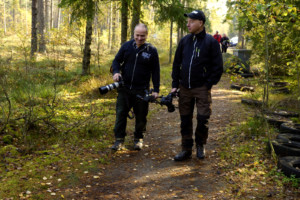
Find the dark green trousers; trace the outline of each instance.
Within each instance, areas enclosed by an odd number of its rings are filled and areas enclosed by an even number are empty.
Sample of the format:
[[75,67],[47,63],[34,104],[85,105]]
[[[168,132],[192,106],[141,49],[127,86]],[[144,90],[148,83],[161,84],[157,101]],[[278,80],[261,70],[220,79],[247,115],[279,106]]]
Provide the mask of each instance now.
[[130,90],[124,87],[125,88],[122,88],[118,89],[118,94],[116,106],[116,118],[114,130],[116,140],[124,140],[124,139],[126,135],[127,117],[129,112],[133,107],[133,110],[135,118],[135,126],[134,139],[142,139],[143,137],[143,133],[146,131],[147,117],[149,107],[149,103],[139,99],[135,96],[139,95],[142,96],[146,95],[144,90]]

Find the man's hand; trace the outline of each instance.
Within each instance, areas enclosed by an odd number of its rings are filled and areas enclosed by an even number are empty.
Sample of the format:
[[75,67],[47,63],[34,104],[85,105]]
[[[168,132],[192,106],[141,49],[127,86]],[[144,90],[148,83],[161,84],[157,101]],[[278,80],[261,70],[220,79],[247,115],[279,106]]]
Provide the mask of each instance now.
[[177,91],[179,89],[177,88],[172,88],[171,91],[171,93],[173,93]]
[[152,95],[152,97],[153,95],[156,100],[159,96],[159,94],[157,92],[153,92]]
[[113,81],[117,82],[121,79],[118,77],[122,77],[120,73],[115,73],[113,76]]

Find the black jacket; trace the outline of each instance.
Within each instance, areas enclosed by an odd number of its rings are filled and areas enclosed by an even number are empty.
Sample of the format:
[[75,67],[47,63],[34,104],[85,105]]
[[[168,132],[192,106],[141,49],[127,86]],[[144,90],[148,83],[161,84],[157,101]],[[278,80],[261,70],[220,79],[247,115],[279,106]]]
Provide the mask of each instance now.
[[112,64],[113,74],[117,73],[121,73],[124,82],[126,87],[130,89],[149,89],[150,85],[150,79],[152,75],[152,81],[154,89],[154,92],[159,92],[160,78],[160,68],[158,54],[156,48],[151,45],[152,44],[146,43],[138,48],[137,47],[135,42],[136,41],[132,40],[127,42],[122,45],[114,60]]
[[203,86],[204,84],[210,89],[214,85],[218,83],[220,79],[223,72],[223,66],[222,55],[220,50],[220,46],[217,40],[210,35],[205,33],[205,29],[197,35],[189,34],[180,40],[175,55],[173,66],[172,76],[173,80],[172,85],[173,88],[178,88],[180,83],[184,88],[194,88]]
[[231,42],[229,42],[229,38],[227,37],[222,37],[220,43],[221,41],[222,46],[229,46],[227,45]]

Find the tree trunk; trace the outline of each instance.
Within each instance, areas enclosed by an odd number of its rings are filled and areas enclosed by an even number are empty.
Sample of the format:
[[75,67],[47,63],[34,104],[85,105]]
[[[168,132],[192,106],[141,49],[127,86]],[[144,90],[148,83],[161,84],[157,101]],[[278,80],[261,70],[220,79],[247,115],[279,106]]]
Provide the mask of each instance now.
[[128,23],[128,0],[122,0],[121,16],[122,20],[121,29],[121,45],[127,41],[127,37]]
[[53,0],[51,0],[50,11],[50,29],[54,28],[53,27]]
[[32,19],[31,36],[31,57],[33,57],[35,52],[37,51],[37,0],[32,0]]
[[180,37],[180,30],[181,32],[179,25],[177,25],[177,43],[178,45],[181,38]]
[[141,9],[141,0],[133,0],[133,3],[132,8],[133,6],[132,14],[131,29],[131,37],[133,40],[134,36],[134,30],[135,26],[139,23],[140,19]]
[[238,44],[241,45],[241,49],[244,49],[244,41],[243,32],[244,30],[240,28],[238,34]]
[[45,26],[46,34],[50,33],[49,32],[50,27],[49,26],[50,22],[49,24],[49,0],[45,0]]
[[82,66],[82,75],[88,75],[90,72],[90,67],[91,53],[91,49],[92,35],[93,30],[92,27],[93,21],[91,20],[87,20],[86,27],[86,35],[85,39],[84,54]]
[[[56,26],[58,30],[60,26],[60,23],[61,13],[61,9],[59,6],[57,15],[56,24],[58,26]],[[59,3],[62,1],[59,0],[58,4]]]
[[184,33],[184,29],[182,27],[180,30],[180,39],[183,38]]
[[108,47],[110,50],[111,46],[111,22],[112,8],[112,4],[110,4],[110,8],[108,10],[108,19],[107,20],[109,33],[108,34]]
[[13,22],[13,26],[15,30],[16,27],[16,21],[15,17],[16,19],[15,14],[15,2],[13,2],[12,12],[12,16],[13,20],[12,19]]
[[39,52],[41,53],[45,53],[46,51],[46,46],[44,33],[45,31],[45,26],[44,9],[44,0],[38,0],[38,32],[39,38],[38,42]]
[[169,63],[171,63],[172,59],[172,41],[173,27],[173,21],[171,18],[170,31],[170,42],[169,57]]
[[25,22],[26,36],[28,33],[28,29],[27,16],[27,14],[28,2],[29,1],[25,0]]
[[112,53],[114,48],[115,48],[116,40],[116,23],[117,9],[117,5],[114,1],[112,4],[112,22],[111,20],[112,24],[111,22],[112,26],[112,34],[111,47],[110,49]]
[[5,3],[6,4],[5,0],[3,0],[3,6],[4,4],[3,8],[3,24],[4,34],[6,34],[6,7]]

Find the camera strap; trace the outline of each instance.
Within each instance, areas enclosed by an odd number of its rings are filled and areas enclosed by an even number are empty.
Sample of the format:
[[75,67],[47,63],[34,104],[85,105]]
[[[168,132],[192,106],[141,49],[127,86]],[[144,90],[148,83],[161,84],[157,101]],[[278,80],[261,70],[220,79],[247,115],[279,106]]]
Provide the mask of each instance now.
[[128,109],[130,109],[127,115],[128,118],[130,119],[134,119],[135,115],[131,107],[131,110],[130,107],[128,96],[129,95],[126,89],[126,93],[127,93],[125,98],[126,104]]
[[134,119],[135,115],[133,111],[131,110],[133,109],[131,109],[128,114],[127,117],[130,119]]

